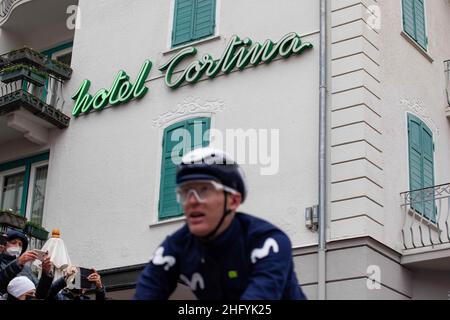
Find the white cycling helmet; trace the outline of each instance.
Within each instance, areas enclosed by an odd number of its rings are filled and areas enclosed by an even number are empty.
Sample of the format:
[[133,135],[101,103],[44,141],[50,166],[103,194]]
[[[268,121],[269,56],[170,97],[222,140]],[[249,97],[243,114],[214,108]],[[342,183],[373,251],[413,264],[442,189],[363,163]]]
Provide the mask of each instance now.
[[177,167],[176,184],[178,185],[187,181],[198,180],[213,180],[218,181],[222,184],[240,193],[242,197],[242,201],[243,203],[247,195],[247,188],[244,173],[242,169],[233,159],[233,158],[223,151],[207,147],[205,148],[199,148],[187,153],[182,159],[182,163]]

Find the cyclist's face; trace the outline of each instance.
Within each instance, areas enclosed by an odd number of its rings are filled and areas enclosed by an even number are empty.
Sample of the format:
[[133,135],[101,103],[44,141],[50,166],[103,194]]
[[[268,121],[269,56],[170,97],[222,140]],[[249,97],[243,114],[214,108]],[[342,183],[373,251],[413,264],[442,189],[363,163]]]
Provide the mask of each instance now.
[[[205,236],[212,232],[219,222],[222,217],[224,210],[224,206],[225,196],[223,190],[217,190],[213,188],[205,182],[193,182],[182,187],[185,188],[192,188],[199,191],[202,196],[201,202],[192,191],[191,191],[183,204],[183,208],[186,217],[188,226],[192,234],[201,237]],[[240,195],[236,195],[228,194],[227,199],[227,209],[235,211],[240,203]],[[219,230],[217,234],[219,234],[228,227],[231,221],[233,214],[227,216],[222,226]]]

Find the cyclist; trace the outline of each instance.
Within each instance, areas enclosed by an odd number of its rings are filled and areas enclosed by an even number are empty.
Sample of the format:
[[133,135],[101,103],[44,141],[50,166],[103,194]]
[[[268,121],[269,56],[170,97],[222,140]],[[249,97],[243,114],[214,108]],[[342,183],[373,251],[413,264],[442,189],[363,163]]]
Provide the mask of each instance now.
[[199,148],[186,154],[177,168],[176,181],[177,199],[182,206],[186,219],[186,224],[172,235],[167,237],[156,250],[150,261],[141,274],[137,284],[134,299],[168,299],[180,281],[189,286],[198,299],[214,300],[229,299],[235,300],[278,299],[306,299],[296,278],[291,250],[291,243],[287,235],[279,229],[265,220],[243,213],[237,212],[238,207],[247,197],[247,188],[243,171],[233,159],[222,151],[209,148]]

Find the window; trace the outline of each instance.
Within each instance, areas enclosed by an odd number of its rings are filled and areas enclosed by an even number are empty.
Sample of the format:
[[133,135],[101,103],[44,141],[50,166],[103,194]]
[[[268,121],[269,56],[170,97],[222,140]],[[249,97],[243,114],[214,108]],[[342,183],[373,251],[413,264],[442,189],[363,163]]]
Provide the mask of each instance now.
[[428,187],[434,187],[434,151],[433,136],[431,130],[417,117],[409,113],[408,116],[409,157],[409,175],[411,195],[411,205],[414,210],[429,219],[435,222],[436,218],[436,210],[434,198],[434,189]]
[[23,190],[24,182],[24,172],[14,174],[10,175],[6,175],[3,180],[4,180],[2,188],[2,199],[0,208],[5,209],[11,209],[15,211],[19,211],[21,207]]
[[68,42],[54,47],[50,49],[44,51],[41,53],[52,59],[54,59],[66,64],[70,66],[71,64],[72,52],[73,42]]
[[424,0],[402,0],[403,8],[403,28],[405,32],[420,45],[423,49],[427,50],[428,39],[427,38],[425,20],[425,11]]
[[186,43],[213,35],[215,28],[216,0],[175,0],[174,18],[172,36],[172,46],[174,46]]
[[35,168],[32,196],[31,209],[30,217],[30,221],[39,225],[42,225],[43,215],[45,196],[48,167],[47,165]]
[[176,123],[165,129],[163,140],[163,151],[161,167],[161,174],[159,204],[159,220],[181,216],[183,213],[181,207],[176,200],[175,185],[176,187],[176,164],[180,163],[182,156],[191,150],[209,145],[209,139],[208,132],[210,128],[210,118],[195,118]]
[[[62,82],[57,80],[53,77],[49,77],[46,82],[43,93],[41,99],[45,102],[50,105],[59,107],[61,105],[57,102],[62,96]],[[47,56],[47,57],[61,62],[71,66],[72,52],[73,42],[69,42],[61,45],[56,46],[50,49],[44,51],[41,53]]]
[[27,207],[30,207],[30,217],[32,221],[40,224],[42,223],[43,209],[45,197],[45,191],[48,168],[47,164],[49,157],[49,152],[43,154],[6,163],[0,164],[0,184],[1,188],[0,197],[0,209],[11,209],[20,213],[25,216],[27,212]]
[[71,64],[72,55],[72,51],[70,50],[69,52],[65,53],[61,53],[60,55],[56,56],[56,60],[70,66]]

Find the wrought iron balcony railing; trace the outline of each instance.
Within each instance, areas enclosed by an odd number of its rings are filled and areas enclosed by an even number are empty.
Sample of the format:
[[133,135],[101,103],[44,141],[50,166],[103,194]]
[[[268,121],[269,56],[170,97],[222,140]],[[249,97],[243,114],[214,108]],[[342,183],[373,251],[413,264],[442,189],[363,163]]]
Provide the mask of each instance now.
[[429,247],[433,247],[441,244],[450,243],[450,183],[417,190],[405,192],[401,193],[404,223],[401,231],[404,249],[409,249]]
[[49,74],[47,85],[42,87],[36,86],[26,81],[20,80],[7,83],[0,82],[0,115],[7,113],[22,107],[28,110],[38,117],[42,118],[59,128],[66,128],[69,124],[70,118],[61,111],[65,103],[62,93],[62,81]]
[[14,8],[19,2],[26,2],[29,0],[0,0],[0,25],[5,21],[6,21]]
[[31,250],[36,249],[40,250],[43,246],[45,244],[46,240],[40,239],[33,236],[25,233],[23,230],[9,227],[9,226],[2,224],[0,224],[0,234],[2,234],[6,235],[8,231],[8,230],[13,229],[21,232],[24,233],[28,240],[28,245],[27,250]]
[[6,16],[10,11],[14,3],[20,1],[18,0],[0,0],[0,18],[2,18]]

